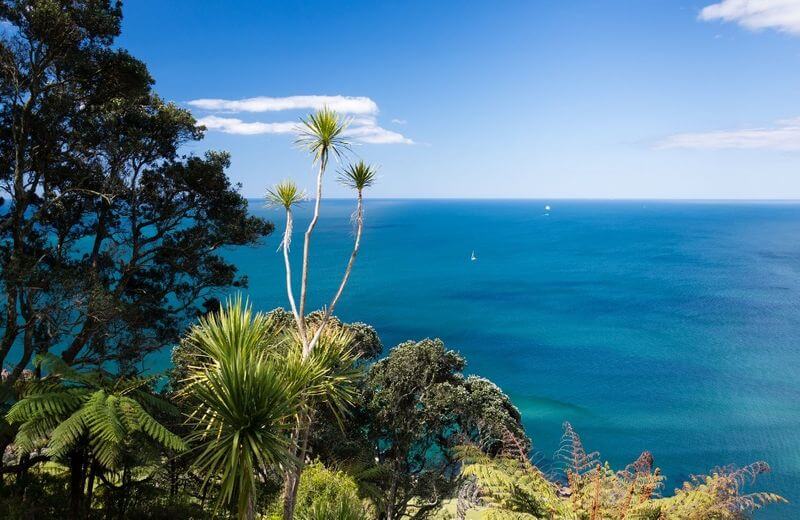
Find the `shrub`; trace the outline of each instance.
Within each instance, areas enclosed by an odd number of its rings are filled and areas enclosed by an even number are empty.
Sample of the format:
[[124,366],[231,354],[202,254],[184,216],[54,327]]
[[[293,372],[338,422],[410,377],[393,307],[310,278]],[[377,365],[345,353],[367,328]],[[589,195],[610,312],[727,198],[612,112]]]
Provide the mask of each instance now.
[[364,518],[361,502],[358,496],[358,487],[354,480],[344,472],[327,469],[321,463],[317,462],[306,467],[303,472],[298,491],[296,510],[297,518],[303,520],[313,520],[327,518],[339,518],[344,520]]

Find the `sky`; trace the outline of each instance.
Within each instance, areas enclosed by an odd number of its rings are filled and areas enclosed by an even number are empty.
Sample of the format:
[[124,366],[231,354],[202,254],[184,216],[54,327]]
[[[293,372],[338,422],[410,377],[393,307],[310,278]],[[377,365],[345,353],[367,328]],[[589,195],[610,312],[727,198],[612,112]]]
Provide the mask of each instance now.
[[[800,199],[800,0],[656,0],[450,1],[386,0],[382,1],[126,0],[120,45],[148,64],[160,96],[189,109],[207,129],[205,140],[187,147],[187,154],[222,149],[232,153],[231,175],[247,197],[262,197],[269,186],[290,177],[305,189],[313,189],[314,175],[309,156],[293,144],[297,119],[324,105],[337,109],[348,118],[353,157],[379,166],[379,180],[368,196],[415,198],[515,198]],[[330,176],[325,188],[331,197],[349,196]]]

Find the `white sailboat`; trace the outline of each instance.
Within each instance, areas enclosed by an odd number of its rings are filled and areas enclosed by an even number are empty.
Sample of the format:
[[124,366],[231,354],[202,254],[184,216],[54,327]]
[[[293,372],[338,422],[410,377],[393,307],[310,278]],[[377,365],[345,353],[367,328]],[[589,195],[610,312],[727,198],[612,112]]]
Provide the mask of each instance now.
[[475,256],[475,251],[473,250],[470,257],[471,261],[476,261],[477,259],[476,254]]

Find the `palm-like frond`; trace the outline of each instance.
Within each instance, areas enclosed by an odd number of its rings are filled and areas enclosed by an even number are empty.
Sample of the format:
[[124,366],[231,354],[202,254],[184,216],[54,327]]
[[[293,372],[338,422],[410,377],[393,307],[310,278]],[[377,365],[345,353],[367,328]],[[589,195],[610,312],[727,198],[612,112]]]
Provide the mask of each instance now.
[[377,176],[377,168],[362,161],[358,161],[357,163],[348,165],[340,170],[339,175],[339,180],[342,184],[360,192],[364,189],[373,185]]
[[345,328],[330,328],[323,331],[315,348],[305,358],[302,353],[302,343],[296,332],[292,333],[292,345],[286,356],[286,370],[293,372],[293,378],[303,396],[305,405],[311,407],[321,404],[328,407],[341,425],[343,417],[354,403],[357,395],[356,383],[362,375],[361,368],[357,366],[357,357],[352,348],[354,338]]
[[565,473],[571,473],[576,475],[580,475],[595,468],[599,460],[599,452],[594,452],[588,453],[586,452],[580,437],[569,422],[563,422],[563,428],[564,432],[558,449],[555,455],[556,460],[561,461],[564,467]]
[[300,190],[296,184],[290,180],[285,180],[276,184],[273,188],[268,188],[266,196],[267,202],[271,205],[288,209],[302,202],[306,199],[306,195],[304,191]]
[[85,402],[88,390],[81,388],[58,388],[42,393],[30,393],[14,404],[9,411],[6,417],[10,423],[22,423],[45,415],[67,415],[73,412]]
[[391,475],[391,470],[389,464],[376,462],[373,456],[370,452],[365,451],[352,458],[336,461],[333,466],[336,470],[344,472],[352,478],[358,487],[358,493],[361,498],[366,498],[376,503],[380,501],[382,494],[381,484]]
[[350,149],[350,144],[344,133],[349,124],[349,120],[343,120],[338,113],[325,107],[300,121],[300,132],[295,142],[299,146],[306,149],[312,154],[314,163],[320,163],[323,171],[327,165],[328,161],[331,154],[340,159],[344,153]]
[[193,327],[185,340],[194,361],[180,394],[195,406],[195,411],[186,419],[195,429],[188,439],[199,447],[194,466],[205,478],[206,485],[213,479],[219,479],[221,489],[218,505],[236,503],[240,517],[244,517],[256,494],[256,473],[271,463],[292,463],[286,433],[292,424],[294,415],[298,412],[302,395],[294,374],[282,362],[276,344],[282,340],[272,332],[276,329],[263,314],[253,314],[250,307],[239,298],[231,301],[218,313],[201,320],[199,325]]

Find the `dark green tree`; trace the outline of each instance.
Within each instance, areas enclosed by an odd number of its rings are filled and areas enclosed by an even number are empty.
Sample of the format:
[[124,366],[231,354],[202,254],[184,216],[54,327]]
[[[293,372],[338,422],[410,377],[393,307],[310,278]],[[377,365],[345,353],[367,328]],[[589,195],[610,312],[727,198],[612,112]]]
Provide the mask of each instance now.
[[0,0],[0,20],[7,23],[0,35],[0,196],[4,201],[0,215],[0,363],[14,367],[5,381],[13,384],[34,355],[63,345],[62,357],[68,364],[116,362],[122,372],[131,372],[145,354],[176,342],[187,320],[196,316],[216,290],[247,283],[218,253],[224,246],[252,244],[272,231],[271,223],[247,215],[247,203],[224,173],[230,162],[226,154],[211,152],[202,157],[180,155],[181,145],[201,139],[203,133],[189,112],[159,98],[152,90],[153,81],[143,63],[112,44],[120,31],[121,3],[108,0]]
[[529,444],[520,421],[520,413],[498,387],[486,379],[462,376],[466,361],[456,351],[446,349],[440,339],[427,339],[420,341],[408,341],[392,349],[387,357],[377,362],[370,370],[365,385],[364,405],[367,421],[363,428],[379,461],[388,471],[382,487],[383,495],[380,500],[383,517],[392,520],[404,517],[423,518],[440,505],[440,500],[452,493],[458,482],[458,459],[454,450],[462,443],[477,443],[491,451],[500,449],[505,439],[514,438],[526,449]]

